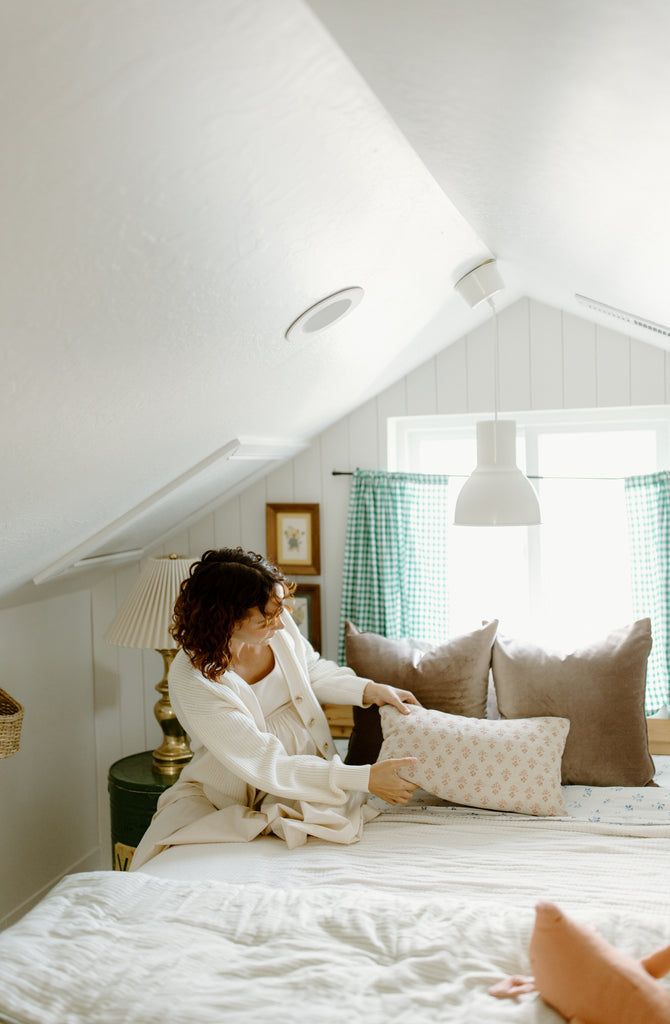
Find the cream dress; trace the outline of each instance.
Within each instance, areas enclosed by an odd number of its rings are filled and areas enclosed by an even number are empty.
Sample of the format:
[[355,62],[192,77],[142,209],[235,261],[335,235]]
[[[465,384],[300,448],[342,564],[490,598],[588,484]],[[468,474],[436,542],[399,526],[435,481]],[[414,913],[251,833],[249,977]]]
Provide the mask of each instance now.
[[[366,804],[368,794],[358,791],[349,791],[346,803],[339,808],[313,802],[284,800],[260,793],[259,812],[267,817],[268,824],[263,832],[271,832],[283,838],[290,848],[304,843],[308,834],[333,842],[350,843],[359,839],[363,824],[378,813]],[[287,682],[276,663],[271,672],[252,686],[263,713],[267,730],[275,735],[289,755],[319,755],[315,742],[298,715],[290,696]]]

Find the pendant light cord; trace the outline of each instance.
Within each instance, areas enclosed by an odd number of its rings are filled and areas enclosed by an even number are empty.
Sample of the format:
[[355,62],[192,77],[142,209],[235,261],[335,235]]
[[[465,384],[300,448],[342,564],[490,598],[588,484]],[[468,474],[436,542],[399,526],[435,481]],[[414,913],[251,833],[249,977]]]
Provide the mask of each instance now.
[[494,462],[497,466],[497,449],[499,394],[499,326],[497,312],[493,299],[490,295],[487,300],[493,314],[494,332],[494,351],[493,366],[494,382],[494,436],[493,440],[494,444]]

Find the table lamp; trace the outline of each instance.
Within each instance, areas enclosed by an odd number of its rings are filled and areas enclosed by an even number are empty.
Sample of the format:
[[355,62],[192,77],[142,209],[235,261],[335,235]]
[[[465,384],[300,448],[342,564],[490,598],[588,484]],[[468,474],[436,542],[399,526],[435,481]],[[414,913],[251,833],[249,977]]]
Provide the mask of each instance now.
[[152,764],[155,771],[161,774],[178,776],[182,768],[193,757],[186,734],[173,709],[168,694],[168,671],[179,648],[168,631],[181,582],[188,576],[190,567],[198,559],[172,554],[149,560],[132,590],[118,610],[105,635],[107,643],[125,647],[157,650],[163,656],[164,676],[155,688],[161,695],[153,710],[163,733],[163,742],[153,753]]

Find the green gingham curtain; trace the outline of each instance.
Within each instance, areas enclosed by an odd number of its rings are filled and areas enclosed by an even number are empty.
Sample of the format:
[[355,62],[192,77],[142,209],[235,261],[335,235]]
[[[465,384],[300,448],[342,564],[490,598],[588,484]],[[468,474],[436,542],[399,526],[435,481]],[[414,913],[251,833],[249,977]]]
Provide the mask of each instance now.
[[443,642],[448,637],[447,538],[448,509],[447,504],[448,480],[447,476],[356,470],[353,475],[348,517],[344,559],[339,657],[345,661],[344,622],[349,619],[362,629],[393,638],[411,637],[431,644]]
[[633,610],[636,617],[651,617],[653,644],[648,664],[646,700],[646,714],[653,714],[665,704],[670,704],[670,678],[668,668],[668,660],[670,649],[670,472],[664,472],[634,476],[625,479],[625,497],[631,559],[631,580],[633,591]]

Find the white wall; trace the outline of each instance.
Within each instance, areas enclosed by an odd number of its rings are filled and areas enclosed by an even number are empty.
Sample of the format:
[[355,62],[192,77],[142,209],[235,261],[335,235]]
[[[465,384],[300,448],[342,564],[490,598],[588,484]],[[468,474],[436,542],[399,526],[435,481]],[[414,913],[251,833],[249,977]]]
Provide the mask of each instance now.
[[85,591],[0,612],[0,647],[3,652],[1,687],[22,703],[25,711],[19,752],[0,761],[0,924],[7,922],[62,875],[71,871],[92,869],[105,862],[100,852],[96,784],[95,710],[93,694],[90,595]]
[[[103,634],[139,572],[138,564],[115,571],[87,592],[0,613],[2,649],[9,652],[16,698],[49,708],[48,717],[20,754],[0,763],[0,807],[9,806],[14,837],[1,839],[0,916],[56,879],[69,865],[88,864],[94,845],[106,867],[110,865],[107,778],[109,766],[120,757],[159,745],[161,735],[152,712],[163,663],[158,653],[118,649],[105,644]],[[265,502],[319,502],[321,514],[322,573],[303,581],[321,583],[324,655],[335,658],[337,649],[342,562],[350,477],[332,475],[332,471],[386,467],[386,421],[389,416],[493,411],[492,328],[490,321],[449,347],[317,437],[308,450],[172,538],[159,552],[198,556],[208,547],[236,545],[265,552]],[[665,404],[670,398],[670,353],[532,301],[522,300],[500,313],[500,411]],[[95,740],[98,829],[91,827],[93,729]],[[75,721],[72,717],[72,704],[82,700]],[[25,866],[17,851],[29,848]],[[89,598],[92,627],[87,624]],[[67,707],[55,696],[62,692]],[[93,672],[89,668],[92,642]]]

